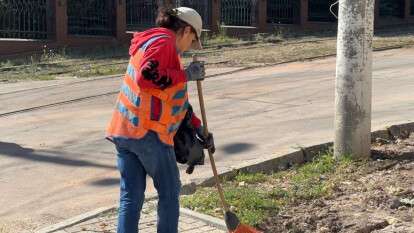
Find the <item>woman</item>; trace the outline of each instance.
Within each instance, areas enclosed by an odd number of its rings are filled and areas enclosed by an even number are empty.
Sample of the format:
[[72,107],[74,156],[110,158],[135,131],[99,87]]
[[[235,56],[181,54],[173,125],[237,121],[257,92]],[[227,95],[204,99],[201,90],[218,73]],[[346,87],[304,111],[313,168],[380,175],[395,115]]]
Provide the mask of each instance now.
[[[159,196],[157,233],[177,233],[179,213],[179,195],[181,185],[173,145],[173,138],[186,113],[189,106],[186,81],[204,80],[205,72],[203,63],[193,62],[184,70],[180,60],[180,54],[192,48],[201,48],[200,40],[202,25],[201,16],[194,10],[189,8],[182,7],[171,10],[164,9],[160,11],[156,22],[158,27],[134,35],[130,49],[131,58],[127,70],[110,124],[107,130],[107,138],[114,142],[118,153],[118,168],[121,174],[120,189],[120,203],[118,225],[118,233],[138,233],[138,222],[143,203],[146,184],[146,175],[151,176]],[[191,119],[192,124],[198,132],[202,132],[202,127],[199,119],[193,115]],[[204,146],[208,148],[214,148],[213,138],[210,134]]]

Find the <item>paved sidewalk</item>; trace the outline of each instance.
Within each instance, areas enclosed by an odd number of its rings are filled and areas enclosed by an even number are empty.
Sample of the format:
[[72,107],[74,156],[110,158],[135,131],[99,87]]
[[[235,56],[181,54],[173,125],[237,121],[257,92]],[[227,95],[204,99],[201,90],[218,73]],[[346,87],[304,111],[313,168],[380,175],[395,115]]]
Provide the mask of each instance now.
[[[0,129],[2,133],[0,140],[0,207],[1,223],[9,227],[6,231],[20,233],[24,230],[36,229],[91,210],[101,206],[109,206],[119,199],[119,173],[116,168],[116,157],[113,145],[103,139],[103,132],[113,111],[116,94],[114,94],[22,113],[1,118]],[[250,165],[296,151],[298,147],[306,147],[331,141],[334,117],[335,58],[329,58],[310,62],[301,62],[241,72],[231,75],[208,79],[203,84],[209,127],[215,135],[217,151],[215,155],[219,174],[238,167]],[[414,78],[414,48],[374,52],[373,97],[373,131],[385,126],[414,121]],[[0,110],[6,112],[66,101],[77,98],[102,95],[109,92],[118,92],[120,79],[115,78],[40,89],[11,94],[0,95]],[[206,160],[206,165],[199,167],[193,175],[185,174],[185,169],[180,169],[182,184],[198,182],[212,176],[211,167]],[[196,88],[192,82],[189,87],[193,108],[198,106]],[[4,92],[15,90],[11,87]]]
[[[78,224],[55,232],[56,233],[76,233],[80,232],[85,233],[116,233],[117,215],[117,211],[113,211],[108,213],[103,214],[97,217],[84,222]],[[227,232],[211,225],[207,222],[187,215],[182,214],[180,215],[179,230],[180,233],[223,233]],[[139,233],[155,233],[156,231],[157,214],[156,211],[156,201],[149,201],[144,204],[143,210],[141,214],[141,218],[139,226]]]

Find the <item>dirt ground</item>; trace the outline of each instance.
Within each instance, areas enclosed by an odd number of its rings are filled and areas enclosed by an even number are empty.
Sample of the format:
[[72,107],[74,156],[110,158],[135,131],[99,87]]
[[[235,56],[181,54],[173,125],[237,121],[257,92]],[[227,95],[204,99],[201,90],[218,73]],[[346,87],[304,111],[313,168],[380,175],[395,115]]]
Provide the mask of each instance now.
[[331,196],[287,207],[275,217],[268,218],[260,227],[266,232],[310,233],[310,232],[325,233],[414,233],[414,132],[409,138],[390,141],[378,139],[372,149],[375,160],[367,163],[365,171],[357,170],[348,172],[349,178],[344,180]]

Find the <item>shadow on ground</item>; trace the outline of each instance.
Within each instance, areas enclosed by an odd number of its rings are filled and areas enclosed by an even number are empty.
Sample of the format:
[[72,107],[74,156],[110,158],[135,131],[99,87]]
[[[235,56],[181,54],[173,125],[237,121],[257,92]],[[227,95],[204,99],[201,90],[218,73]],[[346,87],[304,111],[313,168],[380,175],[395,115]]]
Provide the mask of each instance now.
[[248,143],[230,143],[232,144],[228,144],[222,147],[220,147],[220,149],[229,154],[235,154],[250,150],[252,150],[255,146],[254,144]]
[[5,157],[3,156],[9,157],[32,161],[35,162],[47,163],[51,163],[65,166],[86,167],[95,167],[113,169],[117,168],[114,166],[110,166],[96,163],[88,161],[75,159],[71,158],[66,158],[63,152],[47,150],[39,150],[37,151],[30,148],[26,148],[14,143],[2,142],[0,140],[0,157]]
[[106,179],[102,179],[91,182],[89,184],[93,186],[110,186],[119,185],[120,181],[120,179],[116,178],[104,178]]

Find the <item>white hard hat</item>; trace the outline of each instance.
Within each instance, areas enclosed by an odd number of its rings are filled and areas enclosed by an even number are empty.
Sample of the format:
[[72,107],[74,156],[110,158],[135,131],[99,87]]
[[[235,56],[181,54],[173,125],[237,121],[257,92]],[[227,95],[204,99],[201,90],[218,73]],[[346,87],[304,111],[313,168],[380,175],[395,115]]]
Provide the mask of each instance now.
[[193,27],[196,32],[198,41],[193,44],[193,49],[201,49],[202,47],[200,39],[201,38],[202,26],[202,19],[199,13],[195,10],[191,8],[185,7],[178,7],[180,8],[175,8],[177,18],[187,23]]

